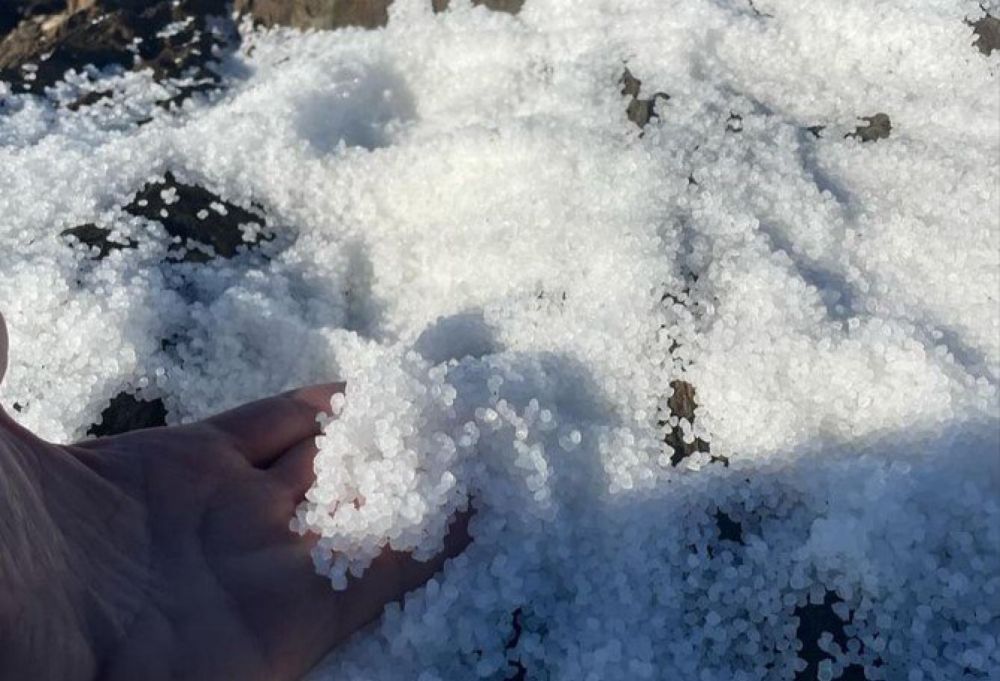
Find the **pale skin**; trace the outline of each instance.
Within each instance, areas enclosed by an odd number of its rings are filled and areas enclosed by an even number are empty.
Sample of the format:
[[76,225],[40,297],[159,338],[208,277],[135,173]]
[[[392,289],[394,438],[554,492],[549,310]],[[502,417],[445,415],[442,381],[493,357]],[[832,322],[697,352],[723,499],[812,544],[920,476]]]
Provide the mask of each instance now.
[[[345,388],[341,383],[308,387],[250,404],[191,425],[152,429],[73,445],[50,444],[29,432],[0,407],[0,680],[106,681],[230,679],[276,681],[299,679],[328,651],[377,618],[385,605],[424,583],[467,545],[466,518],[454,523],[442,554],[427,563],[388,550],[343,592],[334,591],[326,579],[316,575],[308,552],[315,538],[297,536],[288,530],[288,521],[313,480],[317,412],[328,410],[330,395]],[[9,341],[0,315],[0,382],[6,372]]]

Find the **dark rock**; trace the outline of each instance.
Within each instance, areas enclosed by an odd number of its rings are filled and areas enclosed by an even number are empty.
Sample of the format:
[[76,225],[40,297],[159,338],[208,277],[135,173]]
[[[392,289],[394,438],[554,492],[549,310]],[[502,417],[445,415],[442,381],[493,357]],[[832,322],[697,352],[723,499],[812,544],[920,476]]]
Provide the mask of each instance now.
[[655,110],[655,103],[659,97],[669,101],[669,95],[662,93],[655,93],[652,98],[644,99],[634,98],[628,105],[626,111],[627,117],[639,127],[643,128],[648,124],[651,119],[660,117]]
[[95,90],[86,93],[72,102],[66,105],[66,108],[72,111],[77,111],[82,108],[86,108],[105,100],[111,97],[111,93],[107,91],[99,91]]
[[160,398],[150,401],[137,399],[132,395],[125,393],[121,393],[111,400],[110,404],[102,413],[101,422],[92,426],[87,433],[91,437],[107,437],[141,429],[166,426],[166,408]]
[[[137,45],[141,68],[150,68],[158,81],[173,78],[188,78],[217,80],[217,74],[203,67],[213,58],[213,49],[224,45],[229,37],[216,32],[210,24],[212,18],[221,19],[228,16],[228,5],[222,0],[189,0],[176,3],[159,2],[149,7],[133,17],[142,42]],[[173,30],[163,31],[166,26],[173,26]]]
[[[688,420],[693,425],[697,406],[695,399],[695,388],[690,384],[684,381],[675,380],[670,384],[674,394],[668,399],[668,406],[671,416]],[[678,424],[666,435],[664,440],[673,450],[671,457],[671,462],[675,467],[686,458],[697,452],[710,452],[709,444],[699,438],[695,438],[693,442],[685,443],[683,436],[683,431]],[[668,425],[668,421],[661,421],[662,426]]]
[[[473,0],[473,5],[482,5],[494,11],[506,12],[512,14],[518,14],[524,5],[525,0]],[[432,0],[432,7],[434,12],[441,12],[447,9],[449,5],[449,0]]]
[[[833,658],[819,647],[819,640],[824,632],[829,633],[835,642],[842,650],[846,650],[848,641],[845,629],[845,622],[833,611],[833,606],[843,601],[835,592],[827,590],[822,604],[809,603],[795,608],[794,615],[799,621],[796,635],[802,646],[798,656],[807,663],[806,668],[796,674],[795,681],[815,681],[818,677],[818,666],[821,661]],[[863,667],[852,664],[845,668],[838,681],[867,681]]]
[[[168,110],[175,106],[180,106],[183,102],[194,94],[208,92],[218,89],[218,83],[213,79],[183,86],[178,89],[177,93],[166,99],[157,102],[158,106]],[[151,121],[151,118],[136,120],[137,125],[143,125]]]
[[134,248],[138,245],[136,241],[129,239],[127,243],[118,243],[107,240],[112,231],[89,223],[62,231],[61,236],[71,237],[74,241],[91,249],[99,249],[95,259],[100,260],[105,258],[114,250]]
[[173,251],[187,250],[181,259],[187,262],[204,262],[212,258],[208,254],[196,249],[190,249],[189,241],[199,245],[210,247],[218,257],[231,258],[240,253],[240,246],[250,247],[274,237],[258,230],[252,241],[245,241],[239,226],[250,223],[263,227],[265,222],[263,213],[257,206],[250,210],[229,202],[201,187],[181,183],[168,171],[162,181],[146,184],[124,209],[131,214],[161,223],[169,235],[181,241],[170,245]]
[[729,457],[718,455],[714,455],[710,457],[710,463],[715,463],[722,464],[724,468],[728,468],[730,464],[730,460]]
[[[512,635],[505,646],[505,650],[509,652],[515,649],[520,640],[523,629],[521,619],[523,612],[522,608],[516,608],[512,614]],[[526,679],[527,669],[519,659],[509,664],[510,670],[504,681],[523,681]]]
[[650,97],[644,99],[639,97],[641,89],[641,81],[637,78],[626,68],[619,82],[622,86],[621,94],[631,98],[626,109],[627,118],[643,129],[651,119],[659,117],[655,110],[655,104],[658,99],[667,101],[671,98],[667,93],[657,92]]
[[834,681],[868,681],[867,677],[864,670],[864,667],[857,664],[852,664],[847,666],[839,677]]
[[0,79],[33,93],[38,93],[62,79],[66,71],[92,65],[98,69],[114,64],[132,66],[134,54],[129,50],[135,35],[112,15],[101,16],[95,8],[87,11],[35,17],[20,23],[0,44]]
[[805,127],[807,128],[804,129],[818,139],[822,138],[822,133],[824,129],[825,131],[825,126],[819,125]]
[[236,0],[234,9],[239,13],[251,15],[256,24],[268,27],[279,26],[289,26],[301,29],[334,29],[350,26],[357,26],[371,29],[383,26],[388,22],[388,7],[393,0]]
[[1000,19],[987,14],[974,22],[966,22],[973,27],[973,32],[977,39],[973,43],[983,55],[989,55],[995,50],[1000,49]]
[[[220,49],[228,49],[236,36],[225,0],[160,0],[152,2],[133,0],[71,1],[62,10],[51,14],[37,14],[24,19],[0,41],[0,80],[11,82],[15,89],[38,94],[63,79],[68,70],[81,70],[89,65],[99,69],[115,66],[125,69],[151,69],[156,80],[173,85],[179,91],[208,82],[217,85],[220,77],[209,67]],[[86,105],[78,100],[76,108]]]
[[20,22],[31,17],[54,14],[63,11],[67,5],[66,0],[5,0],[0,6],[0,38],[5,34],[18,26]]
[[888,138],[892,129],[891,121],[888,115],[884,113],[878,113],[869,117],[861,117],[867,124],[863,126],[857,126],[855,132],[845,135],[845,137],[857,137],[863,142],[870,142]]
[[733,520],[730,516],[721,510],[717,510],[715,517],[716,523],[719,533],[719,539],[722,541],[730,541],[742,545],[744,544],[743,537],[742,523]]
[[641,81],[638,79],[626,68],[619,82],[622,86],[621,95],[636,98],[639,96],[641,87]]

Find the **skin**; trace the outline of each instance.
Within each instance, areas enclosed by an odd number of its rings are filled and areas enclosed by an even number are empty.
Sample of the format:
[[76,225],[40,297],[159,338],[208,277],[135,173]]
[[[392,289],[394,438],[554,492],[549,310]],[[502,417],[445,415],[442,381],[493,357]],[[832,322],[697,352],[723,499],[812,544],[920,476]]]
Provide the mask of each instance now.
[[[328,408],[330,396],[344,384],[312,386],[250,404],[191,425],[152,429],[73,445],[49,444],[19,425],[0,407],[0,679],[116,680],[233,679],[279,681],[299,678],[332,648],[378,617],[386,605],[421,585],[468,544],[467,517],[454,521],[443,553],[429,562],[419,562],[402,553],[386,552],[343,592],[333,591],[325,578],[316,575],[308,552],[315,538],[295,536],[287,527],[294,510],[313,481],[317,413]],[[0,381],[7,367],[7,335],[0,316]]]

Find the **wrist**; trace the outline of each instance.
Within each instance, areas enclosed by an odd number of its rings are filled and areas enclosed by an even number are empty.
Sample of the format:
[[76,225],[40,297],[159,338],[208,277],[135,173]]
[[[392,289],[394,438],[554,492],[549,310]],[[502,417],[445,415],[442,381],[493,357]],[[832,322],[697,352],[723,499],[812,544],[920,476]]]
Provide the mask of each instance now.
[[37,467],[32,450],[3,423],[0,427],[0,556],[0,679],[15,678],[90,678],[77,673],[93,674],[95,667],[90,645],[76,624],[81,614],[69,584],[70,567],[61,531],[47,508]]
[[90,469],[75,459],[66,449],[44,443],[22,429],[5,416],[0,416],[0,679],[92,679],[121,634],[124,621],[131,615],[127,606],[139,598],[133,593],[114,593],[126,574],[133,577],[139,562],[123,553],[136,534],[115,518],[127,500]]

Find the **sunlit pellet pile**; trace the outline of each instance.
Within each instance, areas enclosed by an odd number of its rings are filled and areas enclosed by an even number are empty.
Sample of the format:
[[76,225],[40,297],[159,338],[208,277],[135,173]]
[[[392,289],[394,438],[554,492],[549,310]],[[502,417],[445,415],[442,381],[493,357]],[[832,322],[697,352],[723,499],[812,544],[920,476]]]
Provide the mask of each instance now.
[[341,378],[348,384],[324,420],[314,486],[290,523],[291,531],[319,533],[316,566],[339,589],[386,546],[433,555],[453,514],[474,507],[471,548],[315,670],[315,679],[451,681],[469,679],[740,681],[775,679],[1000,680],[1000,53],[975,44],[992,5],[960,0],[630,0],[528,0],[515,16],[456,0],[438,14],[423,0],[395,0],[383,29],[221,31],[211,78],[163,83],[149,70],[81,69],[41,90],[30,67],[23,83],[0,84],[0,303],[16,348],[2,400],[26,424],[48,438],[70,440],[100,434],[114,404],[176,424],[295,386]]

